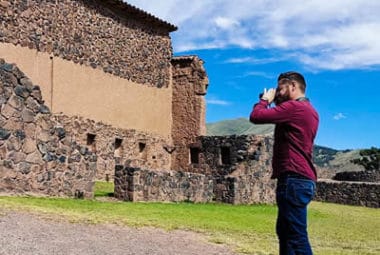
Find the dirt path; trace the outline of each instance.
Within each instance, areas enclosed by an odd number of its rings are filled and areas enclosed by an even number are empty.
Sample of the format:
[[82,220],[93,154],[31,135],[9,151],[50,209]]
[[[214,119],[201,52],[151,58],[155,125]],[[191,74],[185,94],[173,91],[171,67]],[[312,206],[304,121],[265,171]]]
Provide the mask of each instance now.
[[73,223],[61,220],[46,219],[39,216],[25,213],[13,212],[0,212],[0,254],[15,255],[15,254],[30,255],[59,255],[64,254],[77,255],[81,254],[102,255],[108,254],[117,255],[211,255],[233,255],[233,252],[224,246],[208,243],[200,234],[184,231],[175,231],[167,232],[159,229],[151,228],[136,228],[124,227],[113,225],[92,225]]

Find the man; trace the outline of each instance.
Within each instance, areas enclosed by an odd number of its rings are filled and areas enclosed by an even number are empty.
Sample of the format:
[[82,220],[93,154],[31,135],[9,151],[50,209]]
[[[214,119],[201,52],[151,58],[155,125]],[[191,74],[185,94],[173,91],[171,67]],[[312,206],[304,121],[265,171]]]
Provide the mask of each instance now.
[[[273,171],[272,178],[277,178],[276,199],[278,210],[278,214],[276,226],[276,230],[279,240],[280,254],[312,254],[312,250],[308,239],[307,228],[307,206],[313,197],[315,190],[317,177],[316,170],[313,164],[312,159],[313,142],[317,132],[319,120],[318,114],[305,96],[306,83],[304,78],[300,73],[294,72],[287,72],[279,75],[277,89],[264,90],[259,102],[254,107],[250,117],[251,122],[257,124],[272,123],[276,124],[275,129],[272,165]],[[269,106],[273,101],[277,106],[270,108]]]

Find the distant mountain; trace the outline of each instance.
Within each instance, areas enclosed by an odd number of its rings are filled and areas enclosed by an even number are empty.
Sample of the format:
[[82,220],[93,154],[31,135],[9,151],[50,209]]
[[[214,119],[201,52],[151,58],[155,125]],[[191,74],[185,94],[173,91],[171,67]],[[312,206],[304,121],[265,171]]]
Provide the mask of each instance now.
[[[322,169],[324,177],[332,177],[336,172],[347,171],[356,171],[365,170],[362,166],[351,163],[350,160],[357,158],[360,158],[359,150],[338,150],[323,146],[315,145],[313,152],[314,163]],[[238,119],[226,120],[206,124],[208,136],[242,135],[253,134],[258,135],[273,134],[274,130],[274,125],[271,124],[257,125],[250,123],[248,119],[244,118],[236,118]]]
[[207,125],[207,136],[214,136],[219,135],[223,136],[228,135],[242,135],[253,134],[257,135],[272,134],[274,130],[274,125],[272,124],[256,125],[251,123],[248,119],[244,118],[240,118],[236,119],[219,121],[221,122],[209,123]]

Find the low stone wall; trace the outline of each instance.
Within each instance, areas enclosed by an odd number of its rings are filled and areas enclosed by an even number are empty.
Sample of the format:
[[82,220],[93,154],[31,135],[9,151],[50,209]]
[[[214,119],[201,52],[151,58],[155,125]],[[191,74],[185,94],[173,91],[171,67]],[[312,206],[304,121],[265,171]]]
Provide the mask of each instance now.
[[360,171],[344,172],[340,172],[336,174],[333,178],[334,180],[341,181],[345,181],[364,182],[380,182],[380,170],[369,170],[365,171]]
[[378,208],[380,207],[380,183],[352,182],[345,182],[329,180],[320,180],[317,184],[317,190],[315,198],[316,201],[320,201],[351,205],[364,206]]
[[72,140],[67,131],[52,116],[49,110],[43,103],[39,87],[34,85],[15,65],[8,64],[0,59],[0,192],[23,194],[27,193],[43,195],[60,196],[92,197],[93,180],[95,175],[97,158],[91,151]]
[[120,165],[117,165],[115,173],[115,196],[116,198],[128,201],[170,201],[179,202],[183,201],[194,202],[211,202],[213,199],[213,181],[210,177],[200,174],[171,171],[157,171],[143,170],[139,168],[124,167]]
[[123,200],[140,201],[163,201],[167,199],[171,201],[179,201],[188,200],[198,202],[214,201],[218,202],[236,204],[275,203],[275,181],[271,179],[271,152],[272,140],[269,136],[250,136],[208,137],[197,137],[198,142],[192,145],[189,152],[192,162],[187,167],[188,171],[174,172],[149,171],[128,167],[118,166],[115,175],[115,190],[116,196]]

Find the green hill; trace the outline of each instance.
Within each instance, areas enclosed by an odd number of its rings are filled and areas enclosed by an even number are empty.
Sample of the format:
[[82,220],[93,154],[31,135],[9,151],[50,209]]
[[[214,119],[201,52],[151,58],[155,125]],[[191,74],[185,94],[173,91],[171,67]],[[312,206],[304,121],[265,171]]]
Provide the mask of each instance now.
[[[350,160],[360,157],[359,152],[361,150],[338,150],[324,146],[316,145],[315,144],[313,153],[314,163],[321,168],[326,168],[328,173],[325,175],[330,177],[334,173],[342,171],[354,171],[363,170],[364,168],[358,165],[351,163]],[[247,118],[237,118],[237,119],[218,121],[220,122],[209,123],[206,125],[207,129],[207,136],[242,135],[253,134],[258,135],[273,134],[274,130],[274,125],[271,124],[257,125],[250,123]]]
[[238,119],[219,121],[221,122],[209,123],[207,125],[207,135],[210,136],[238,135],[256,134],[257,135],[268,134],[272,134],[274,130],[274,125],[270,124],[258,125],[252,124],[248,119],[244,118],[238,118]]

